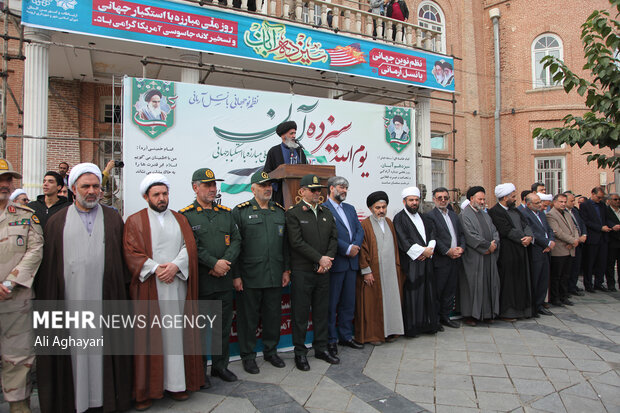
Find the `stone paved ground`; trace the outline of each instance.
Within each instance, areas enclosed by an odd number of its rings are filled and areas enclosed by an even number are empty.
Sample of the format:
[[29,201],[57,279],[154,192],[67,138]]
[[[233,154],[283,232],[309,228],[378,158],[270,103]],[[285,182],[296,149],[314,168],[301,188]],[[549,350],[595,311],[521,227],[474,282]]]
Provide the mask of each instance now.
[[[312,371],[302,372],[295,369],[292,352],[281,354],[287,363],[286,369],[277,369],[259,359],[260,375],[250,375],[244,372],[240,362],[233,362],[230,367],[240,378],[240,382],[229,384],[212,378],[213,387],[195,394],[187,401],[178,403],[166,398],[156,402],[149,412],[377,412],[490,412],[620,412],[620,293],[597,293],[575,298],[576,306],[552,309],[556,316],[509,323],[499,321],[493,324],[449,329],[442,333],[410,339],[403,338],[376,348],[367,344],[364,350],[341,349],[341,365],[333,366],[309,356]],[[8,406],[4,402],[0,407],[0,413],[8,412]],[[38,408],[36,396],[32,404]]]

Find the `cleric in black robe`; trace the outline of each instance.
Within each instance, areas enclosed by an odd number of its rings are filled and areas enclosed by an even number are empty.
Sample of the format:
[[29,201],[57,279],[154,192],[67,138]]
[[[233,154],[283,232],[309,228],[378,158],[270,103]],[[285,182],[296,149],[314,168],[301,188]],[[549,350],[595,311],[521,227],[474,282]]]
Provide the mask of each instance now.
[[[281,137],[282,141],[280,144],[274,146],[268,151],[265,164],[263,171],[269,174],[279,166],[283,164],[308,164],[307,159],[303,150],[295,140],[296,136],[297,124],[293,121],[288,121],[280,124],[276,127],[276,134]],[[282,205],[284,205],[283,199],[282,182],[277,182],[272,184],[274,189],[272,199]]]
[[395,215],[393,222],[397,237],[402,275],[405,280],[403,288],[403,318],[405,335],[412,337],[422,333],[433,333],[439,330],[439,319],[435,305],[432,279],[433,275],[432,255],[435,246],[432,223],[418,213],[420,202],[420,190],[414,186],[402,190],[403,203],[405,208]]
[[533,234],[525,218],[519,210],[515,208],[516,202],[516,187],[510,183],[498,185],[495,189],[495,193],[498,203],[488,211],[491,218],[500,236],[499,258],[497,263],[500,280],[500,317],[507,321],[515,321],[515,319],[530,317],[532,313],[531,282],[530,277],[529,259],[527,247],[532,243]]

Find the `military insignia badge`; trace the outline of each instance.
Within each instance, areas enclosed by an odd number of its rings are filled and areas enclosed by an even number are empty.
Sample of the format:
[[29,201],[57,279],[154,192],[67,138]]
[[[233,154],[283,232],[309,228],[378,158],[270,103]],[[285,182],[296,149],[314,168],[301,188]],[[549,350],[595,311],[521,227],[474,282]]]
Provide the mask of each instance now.
[[318,183],[318,179],[315,175],[313,178],[313,182],[314,184],[318,184],[319,182]]
[[262,172],[261,175],[262,178],[264,179],[268,179],[269,177],[267,173],[266,172]]
[[281,238],[284,234],[284,225],[278,225],[278,234]]
[[230,236],[231,235],[227,234],[225,236],[225,244],[226,246],[230,246]]
[[32,221],[36,223],[36,224],[40,224],[40,221],[37,216],[33,214],[32,217]]
[[16,245],[20,247],[23,246],[24,246],[24,240],[22,236],[20,235],[21,236],[17,236],[16,243]]
[[206,177],[210,179],[214,177],[214,174],[212,170],[208,169],[207,169],[205,173]]

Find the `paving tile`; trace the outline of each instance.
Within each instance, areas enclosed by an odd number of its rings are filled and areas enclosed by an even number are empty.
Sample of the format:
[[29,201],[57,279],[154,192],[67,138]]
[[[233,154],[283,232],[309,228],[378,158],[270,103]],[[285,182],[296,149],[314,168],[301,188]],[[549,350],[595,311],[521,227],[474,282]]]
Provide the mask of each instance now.
[[553,368],[563,369],[570,370],[576,370],[575,365],[569,360],[565,358],[553,357],[535,356],[536,360],[537,360],[541,367],[548,368],[546,367]]
[[211,412],[216,413],[227,413],[231,412],[240,413],[253,413],[257,411],[257,410],[248,399],[232,397],[227,397]]
[[271,406],[267,408],[259,410],[262,413],[304,413],[308,411],[305,408],[296,402],[287,403],[275,406]]
[[567,412],[560,397],[557,393],[554,393],[549,395],[535,401],[530,406],[537,410],[547,412],[558,413],[562,413]]
[[333,386],[327,385],[323,386],[319,385],[312,394],[304,406],[307,408],[326,408],[328,405],[330,410],[345,411],[351,398],[351,393],[334,384]]
[[374,408],[357,397],[353,396],[350,401],[346,411],[348,413],[376,413],[379,411]]
[[531,350],[528,346],[524,345],[512,344],[498,344],[497,346],[500,353],[504,354],[531,355]]
[[561,395],[573,395],[594,400],[598,400],[598,396],[589,383],[583,382],[570,387],[560,392]]
[[480,410],[476,408],[467,408],[460,406],[459,406],[458,406],[436,405],[436,413],[475,413],[480,412]]
[[610,370],[611,366],[607,362],[594,360],[571,359],[572,363],[576,366],[577,369],[583,372],[589,372],[602,373]]
[[416,386],[404,384],[396,384],[396,392],[409,400],[413,402],[420,403],[434,403],[434,389],[431,387]]
[[538,362],[533,356],[527,355],[500,354],[502,359],[506,365],[523,366],[538,366]]
[[370,401],[388,397],[393,394],[392,390],[376,382],[372,381],[373,382],[368,382],[352,385],[345,388],[352,393],[358,398],[365,402],[369,402]]
[[399,372],[396,382],[402,384],[418,385],[419,386],[433,387],[434,383],[434,376],[432,372],[416,372],[405,370]]
[[471,376],[467,375],[459,375],[441,374],[437,374],[435,378],[435,383],[436,389],[456,389],[469,391],[473,391],[473,384]]
[[444,361],[463,362],[467,362],[467,353],[462,351],[437,349],[436,354],[436,360]]
[[566,394],[562,392],[560,396],[568,412],[586,412],[591,413],[606,412],[606,410],[602,403],[598,400],[594,400],[577,396],[578,395]]
[[400,395],[395,395],[385,399],[376,400],[369,403],[371,406],[380,411],[386,413],[401,413],[405,412],[410,413],[415,413],[420,412],[425,410],[422,407]]
[[470,363],[471,373],[474,376],[500,377],[508,377],[505,366],[504,365],[481,363]]
[[620,374],[616,371],[610,371],[597,376],[592,379],[591,381],[615,386],[620,387]]
[[508,372],[511,378],[546,380],[547,378],[544,373],[542,369],[538,367],[516,366],[507,366]]
[[514,378],[512,379],[514,386],[519,394],[528,395],[534,395],[539,396],[551,394],[555,391],[553,385],[546,380],[535,380]]
[[446,363],[438,366],[435,370],[435,374],[449,374],[466,375],[470,374],[470,369],[468,363]]
[[251,392],[246,392],[245,395],[256,408],[260,410],[273,406],[294,402],[294,399],[278,386],[274,386],[267,388],[258,390]]
[[592,382],[591,384],[597,394],[603,403],[607,406],[611,406],[620,407],[620,387],[610,385],[596,382]]
[[473,390],[465,390],[442,388],[438,388],[436,391],[436,404],[457,406],[462,407],[477,408],[477,400],[475,394]]
[[497,364],[504,364],[504,362],[499,354],[479,352],[469,351],[468,356],[470,362]]
[[484,352],[496,353],[499,351],[498,350],[497,346],[493,343],[484,343],[471,342],[467,343],[467,351]]
[[301,405],[305,404],[311,395],[315,387],[309,388],[297,387],[291,384],[281,384],[281,388],[292,397],[295,401]]
[[507,378],[483,377],[473,376],[474,385],[477,393],[480,391],[485,392],[508,393],[515,393],[515,390],[513,386],[511,381]]
[[480,409],[484,411],[492,410],[495,411],[512,411],[520,407],[521,403],[517,395],[509,394],[478,391],[476,393]]

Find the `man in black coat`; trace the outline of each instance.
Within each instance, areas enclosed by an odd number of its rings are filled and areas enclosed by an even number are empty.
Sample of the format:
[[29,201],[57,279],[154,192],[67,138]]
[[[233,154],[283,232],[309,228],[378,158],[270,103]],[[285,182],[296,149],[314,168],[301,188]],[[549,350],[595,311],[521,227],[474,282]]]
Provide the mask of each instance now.
[[436,290],[437,304],[440,323],[448,327],[457,328],[461,325],[449,319],[449,315],[453,308],[459,275],[462,265],[461,255],[463,254],[466,244],[464,233],[460,222],[455,212],[447,208],[450,197],[447,188],[440,187],[433,190],[433,200],[436,206],[425,216],[433,222],[436,244],[435,253],[432,260],[433,264]]
[[58,173],[54,171],[48,171],[45,175],[43,181],[43,195],[39,195],[36,200],[30,202],[27,206],[33,209],[40,221],[41,228],[45,229],[46,222],[53,214],[70,205],[71,204],[66,197],[60,196],[58,194],[64,183],[62,176]]
[[611,193],[609,197],[611,203],[606,208],[606,214],[607,224],[612,230],[609,234],[607,268],[605,273],[606,279],[607,289],[613,292],[617,291],[615,284],[615,268],[617,264],[620,270],[620,195],[616,193]]
[[[308,164],[307,159],[303,150],[297,142],[296,137],[297,124],[293,121],[289,121],[279,124],[276,128],[276,134],[281,137],[282,141],[280,144],[274,146],[268,151],[263,172],[270,173],[279,166],[283,164]],[[282,183],[278,182],[273,184],[274,191],[272,200],[284,206],[283,197]]]
[[[606,258],[607,254],[608,234],[611,230],[607,224],[606,213],[606,207],[603,201],[605,194],[603,187],[599,186],[592,189],[591,194],[591,198],[582,203],[579,210],[581,217],[586,225],[588,232],[588,236],[585,245],[585,250],[584,257],[585,261],[583,278],[585,290],[593,294],[597,290],[604,291],[608,291],[603,284],[604,274],[607,263]],[[594,283],[591,279],[594,274]]]
[[576,206],[576,196],[570,191],[563,192],[567,197],[566,209],[569,213],[575,224],[579,232],[579,240],[580,244],[575,248],[575,256],[572,263],[571,273],[568,282],[568,291],[570,295],[584,296],[583,289],[577,286],[579,276],[582,272],[583,262],[583,255],[584,245],[587,239],[587,228],[580,214],[579,210]]

